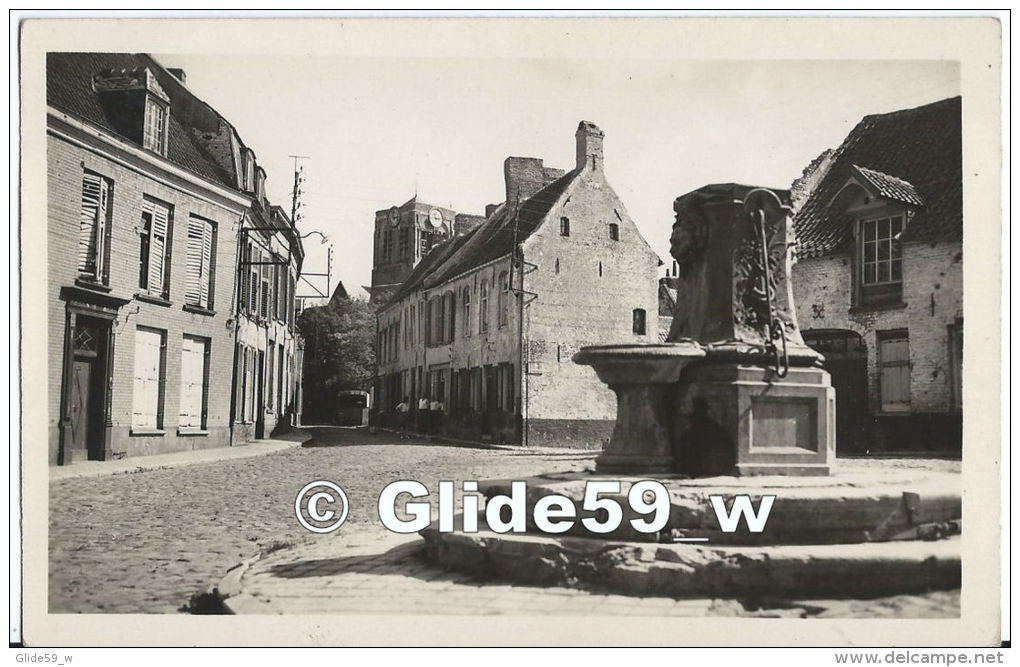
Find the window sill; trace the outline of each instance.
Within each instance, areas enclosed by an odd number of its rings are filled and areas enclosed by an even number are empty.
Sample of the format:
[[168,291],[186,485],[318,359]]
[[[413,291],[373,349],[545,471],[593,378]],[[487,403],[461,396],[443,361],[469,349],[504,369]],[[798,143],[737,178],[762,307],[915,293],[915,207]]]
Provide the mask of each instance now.
[[882,410],[874,414],[877,417],[890,417],[894,418],[903,417],[908,417],[913,415],[912,411],[908,408],[901,410]]
[[204,429],[194,428],[179,428],[177,432],[177,436],[183,436],[187,437],[194,436],[209,436],[209,431]]
[[170,307],[174,304],[170,301],[161,297],[154,296],[146,293],[139,292],[134,295],[134,298],[141,301],[165,307]]
[[161,437],[165,435],[165,431],[161,429],[132,428],[128,434],[133,437],[148,436],[154,436]]
[[895,302],[860,305],[860,304],[852,306],[849,310],[850,313],[862,313],[874,311],[900,310],[907,308],[907,303],[900,301]]
[[76,286],[100,292],[106,293],[110,293],[112,288],[106,285],[82,278],[78,278],[74,281]]
[[206,316],[216,316],[216,311],[196,305],[192,304],[184,304],[183,309],[184,311]]

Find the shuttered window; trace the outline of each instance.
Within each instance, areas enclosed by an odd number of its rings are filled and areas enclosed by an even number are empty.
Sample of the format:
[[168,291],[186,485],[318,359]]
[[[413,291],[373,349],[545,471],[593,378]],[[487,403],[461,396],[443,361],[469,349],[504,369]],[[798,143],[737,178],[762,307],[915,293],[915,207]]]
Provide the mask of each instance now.
[[910,411],[910,383],[909,340],[906,330],[895,332],[878,332],[879,369],[880,373],[880,393],[882,410],[888,412]]
[[208,339],[185,335],[182,342],[180,399],[179,427],[206,429],[206,416],[208,400],[208,375],[209,343]]
[[216,239],[216,223],[192,215],[188,222],[188,234],[185,299],[187,303],[204,308],[213,308],[214,273],[214,263]]
[[165,332],[157,329],[136,328],[132,422],[132,428],[151,429],[162,429],[162,384],[165,365]]
[[110,184],[107,179],[95,173],[85,172],[83,176],[78,254],[78,275],[85,279],[106,284],[108,276],[106,272],[109,232],[109,204]]
[[139,287],[151,295],[169,299],[169,288],[172,228],[172,213],[169,205],[146,196],[143,200],[141,229],[140,276]]

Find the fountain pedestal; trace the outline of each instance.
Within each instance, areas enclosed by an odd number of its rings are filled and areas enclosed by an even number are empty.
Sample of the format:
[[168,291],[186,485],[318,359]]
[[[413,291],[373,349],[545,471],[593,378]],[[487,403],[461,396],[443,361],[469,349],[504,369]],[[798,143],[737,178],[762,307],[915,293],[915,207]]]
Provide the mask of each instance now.
[[704,349],[693,341],[664,345],[618,345],[586,347],[575,355],[574,362],[592,366],[601,380],[613,390],[617,397],[617,416],[613,433],[607,446],[596,461],[597,472],[669,473],[674,470],[673,440],[670,434],[670,398],[685,368],[706,355]]

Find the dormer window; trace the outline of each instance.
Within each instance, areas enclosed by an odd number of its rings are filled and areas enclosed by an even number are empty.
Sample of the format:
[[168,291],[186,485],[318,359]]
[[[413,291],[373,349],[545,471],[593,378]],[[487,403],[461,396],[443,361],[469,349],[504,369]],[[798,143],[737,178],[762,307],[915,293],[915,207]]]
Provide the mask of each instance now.
[[924,200],[909,182],[873,169],[853,165],[851,174],[846,183],[829,204],[834,215],[844,214],[853,220],[855,241],[854,274],[854,303],[862,307],[902,305],[903,291],[903,270],[901,238],[914,211],[924,206]]
[[170,112],[170,98],[162,88],[151,71],[144,67],[133,69],[107,69],[94,74],[92,81],[93,90],[98,94],[99,101],[117,132],[131,140],[139,143],[146,149],[165,157],[167,153]]
[[168,106],[151,95],[147,95],[146,102],[143,138],[143,147],[165,156],[167,144],[167,126]]
[[143,137],[143,143],[144,147],[162,155],[166,154],[167,108],[161,103],[149,96],[146,101],[145,125]]

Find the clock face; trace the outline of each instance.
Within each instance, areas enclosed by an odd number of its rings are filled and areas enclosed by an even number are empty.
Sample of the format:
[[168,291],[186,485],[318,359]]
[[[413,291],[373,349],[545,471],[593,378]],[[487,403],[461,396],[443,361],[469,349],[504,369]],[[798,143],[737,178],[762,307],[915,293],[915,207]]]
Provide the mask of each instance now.
[[389,212],[389,221],[392,226],[395,226],[399,223],[400,215],[399,209],[396,207],[392,207]]
[[443,223],[443,217],[441,212],[437,209],[432,209],[429,213],[429,221],[433,228],[437,228],[441,227]]

